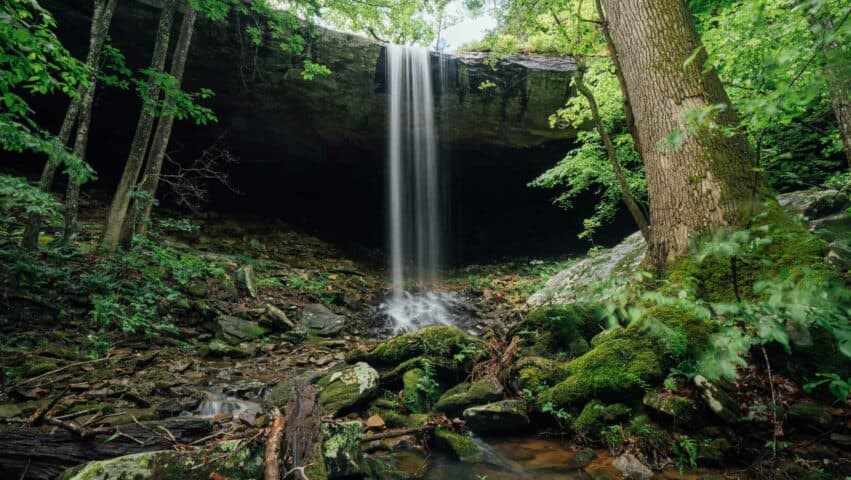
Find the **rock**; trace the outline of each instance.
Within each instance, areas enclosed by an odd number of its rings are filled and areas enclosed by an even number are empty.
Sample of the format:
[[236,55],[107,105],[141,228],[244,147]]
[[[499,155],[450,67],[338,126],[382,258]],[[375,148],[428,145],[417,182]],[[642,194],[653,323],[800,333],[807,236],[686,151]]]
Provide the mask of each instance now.
[[440,428],[434,431],[433,437],[436,447],[452,455],[458,460],[466,462],[474,462],[483,458],[483,454],[475,443],[469,437],[462,435]]
[[354,407],[366,403],[377,394],[379,377],[378,372],[365,362],[359,362],[354,365],[345,367],[325,375],[316,383],[320,390],[319,401],[322,410],[335,416],[339,416]]
[[809,219],[824,217],[841,211],[849,205],[849,198],[844,192],[832,189],[818,190],[820,189],[811,189],[785,193],[778,196],[778,203],[791,213],[803,215]]
[[597,456],[596,452],[590,448],[584,448],[576,452],[576,453],[565,467],[565,468],[570,469],[580,469],[584,468],[590,464]]
[[168,478],[193,479],[228,478],[263,478],[263,456],[255,452],[243,442],[236,440],[228,440],[218,444],[213,451],[206,449],[196,449],[185,451],[157,451],[141,453],[92,462],[66,470],[61,476],[60,480],[156,480]]
[[549,304],[560,304],[564,305],[572,303],[581,297],[584,289],[592,284],[615,276],[626,277],[635,272],[644,256],[646,245],[640,233],[636,232],[611,249],[595,254],[580,261],[560,272],[548,281],[544,288],[536,292],[528,299],[527,304],[533,307],[538,307]]
[[251,342],[245,342],[234,345],[230,345],[219,339],[214,339],[207,345],[207,355],[214,357],[222,357],[241,358],[252,357],[256,355],[258,350],[258,344]]
[[386,427],[385,421],[380,416],[376,415],[371,415],[366,422],[366,426],[367,430],[384,430]]
[[653,471],[632,454],[628,453],[624,453],[619,456],[612,462],[612,466],[621,472],[625,480],[650,480],[653,476]]
[[354,421],[336,424],[322,423],[323,446],[322,451],[328,479],[342,478],[361,477],[365,475],[367,471],[363,455],[360,450],[360,439],[363,427],[360,422]]
[[250,426],[260,426],[257,424],[261,423],[263,414],[263,409],[258,403],[249,401],[241,401],[238,410],[234,412],[234,418]]
[[334,313],[322,304],[308,304],[302,311],[300,323],[315,334],[322,336],[330,336],[338,334],[343,328],[345,324],[345,317]]
[[263,337],[266,333],[266,329],[258,325],[257,323],[226,315],[220,315],[216,320],[216,337],[232,345],[235,345],[241,342],[255,340]]
[[688,425],[697,419],[697,410],[690,400],[684,397],[670,393],[661,393],[655,390],[652,390],[645,393],[642,402],[647,407],[661,415],[673,420],[682,425]]
[[273,305],[267,304],[265,309],[260,318],[260,323],[275,331],[282,332],[288,331],[294,329],[297,324],[288,318],[285,312]]
[[253,266],[247,265],[238,269],[235,273],[238,291],[244,296],[247,295],[253,298],[257,298],[257,289],[255,281],[255,275]]
[[472,384],[461,384],[457,390],[452,389],[441,396],[436,404],[435,408],[439,411],[445,412],[451,418],[459,415],[466,409],[473,406],[480,405],[499,400],[503,393],[503,387],[494,378],[488,378],[477,381]]
[[180,401],[176,398],[170,398],[156,404],[154,408],[160,417],[165,418],[179,415],[182,410],[184,410],[183,406]]
[[726,465],[727,458],[732,448],[731,443],[725,438],[719,436],[714,438],[706,438],[700,441],[697,451],[697,459],[699,463],[717,466],[722,466]]
[[833,417],[829,406],[824,405],[813,402],[804,401],[795,403],[790,406],[787,413],[790,423],[798,427],[815,431],[824,431],[829,429],[833,423]]
[[845,273],[851,270],[851,244],[847,241],[836,240],[830,243],[827,248],[827,253],[825,257],[826,262],[841,273]]
[[403,379],[402,402],[409,412],[414,413],[427,413],[430,409],[431,400],[428,398],[428,394],[421,388],[420,383],[425,376],[424,370],[420,368],[413,368],[404,373]]
[[489,433],[511,431],[515,431],[529,426],[530,420],[526,412],[525,402],[517,400],[505,400],[484,405],[469,408],[463,411],[463,417],[466,422],[468,427],[473,431],[479,433]]
[[831,433],[829,437],[831,442],[836,444],[847,448],[851,448],[851,435],[847,434],[835,433]]
[[426,356],[447,362],[467,364],[472,365],[486,356],[487,346],[482,340],[469,336],[457,328],[448,326],[432,326],[398,336],[377,345],[368,351],[356,351],[349,356],[349,360],[364,360],[376,365],[385,366],[398,366],[407,360],[411,360],[421,356]]
[[571,425],[572,428],[583,435],[596,440],[600,438],[600,433],[605,426],[613,424],[625,419],[630,415],[631,409],[624,404],[615,404],[607,406],[596,400],[592,400],[585,405],[580,413],[573,421]]
[[734,423],[738,421],[740,417],[740,409],[738,404],[724,391],[701,375],[696,375],[693,380],[695,385],[698,389],[704,402],[707,406],[718,418],[727,423]]

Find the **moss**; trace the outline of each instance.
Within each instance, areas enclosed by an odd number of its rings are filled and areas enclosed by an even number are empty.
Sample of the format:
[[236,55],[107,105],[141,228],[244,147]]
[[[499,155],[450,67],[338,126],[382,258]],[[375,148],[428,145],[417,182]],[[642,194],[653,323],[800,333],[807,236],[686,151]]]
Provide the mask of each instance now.
[[410,428],[417,428],[422,426],[426,424],[430,417],[428,414],[413,413],[407,416],[406,425]]
[[530,425],[530,420],[527,414],[525,402],[518,400],[503,400],[484,405],[472,407],[464,410],[463,417],[469,429],[477,433],[509,432],[513,433]]
[[475,405],[479,405],[494,401],[499,399],[502,393],[502,387],[495,381],[489,378],[475,382],[472,385],[468,384],[461,384],[460,387],[466,386],[466,388],[461,388],[455,387],[441,396],[436,405],[436,409],[445,413],[451,417],[460,415],[464,409]]
[[527,315],[524,323],[526,327],[537,332],[530,346],[532,354],[553,354],[561,352],[571,357],[579,356],[587,351],[587,340],[600,331],[602,324],[596,306],[581,304],[571,304],[566,306],[541,308],[531,312]]
[[368,410],[369,415],[376,415],[382,418],[388,428],[399,428],[407,425],[407,416],[395,410],[373,407]]
[[428,411],[430,402],[426,394],[419,387],[420,380],[425,377],[425,372],[420,368],[414,368],[406,372],[403,377],[402,402],[411,413],[424,413]]
[[316,383],[320,390],[319,401],[322,411],[335,415],[340,415],[374,398],[378,391],[378,373],[366,363],[361,363],[328,373]]
[[532,392],[537,392],[550,386],[554,385],[564,379],[567,375],[567,371],[566,364],[564,363],[539,357],[523,357],[516,362],[513,369],[515,376],[514,380],[518,387],[518,391],[528,390]]
[[396,365],[406,360],[423,355],[438,357],[450,358],[463,356],[463,362],[475,363],[486,355],[487,349],[483,341],[469,336],[455,327],[441,326],[433,326],[399,336],[377,345],[369,352],[361,352],[355,356],[361,356],[368,361],[377,365]]
[[433,438],[437,447],[451,454],[459,460],[464,461],[473,461],[481,457],[481,452],[474,442],[469,437],[446,430],[442,428],[438,428],[434,432]]
[[642,399],[642,403],[649,408],[666,416],[681,424],[689,424],[697,419],[697,412],[695,407],[689,399],[677,395],[666,393],[660,393],[654,390],[646,393]]
[[605,407],[601,402],[595,400],[586,404],[579,415],[575,419],[572,423],[572,428],[579,433],[594,438],[598,437],[601,429],[604,425],[603,414]]

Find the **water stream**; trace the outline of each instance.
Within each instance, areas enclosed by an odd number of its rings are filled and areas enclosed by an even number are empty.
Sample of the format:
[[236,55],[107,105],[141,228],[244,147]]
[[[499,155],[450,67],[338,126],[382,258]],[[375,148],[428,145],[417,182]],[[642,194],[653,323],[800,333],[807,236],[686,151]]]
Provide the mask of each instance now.
[[[388,210],[390,266],[392,285],[392,297],[383,307],[394,333],[416,330],[427,325],[454,323],[448,307],[454,300],[434,290],[439,278],[443,250],[442,246],[444,210],[444,201],[442,190],[430,53],[426,48],[409,46],[387,45],[386,50],[388,97]],[[413,281],[417,289],[409,291],[406,287]]]

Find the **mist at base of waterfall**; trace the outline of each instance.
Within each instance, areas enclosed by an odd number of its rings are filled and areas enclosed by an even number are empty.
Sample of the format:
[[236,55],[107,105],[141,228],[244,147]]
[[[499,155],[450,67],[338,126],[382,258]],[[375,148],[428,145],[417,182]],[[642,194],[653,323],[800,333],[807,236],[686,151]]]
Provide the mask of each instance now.
[[431,291],[421,292],[404,292],[400,295],[394,295],[379,307],[382,314],[386,319],[388,327],[394,335],[415,331],[425,327],[438,325],[453,326],[462,326],[469,317],[468,306],[457,294]]

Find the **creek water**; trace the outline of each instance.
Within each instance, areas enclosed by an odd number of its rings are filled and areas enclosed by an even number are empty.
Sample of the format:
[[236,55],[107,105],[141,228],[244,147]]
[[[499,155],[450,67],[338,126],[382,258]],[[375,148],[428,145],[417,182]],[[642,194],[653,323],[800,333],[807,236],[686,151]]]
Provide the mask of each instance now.
[[[412,331],[428,325],[450,325],[454,323],[450,307],[456,299],[435,290],[443,257],[443,228],[445,216],[445,200],[442,185],[432,74],[431,54],[426,48],[409,46],[387,45],[386,60],[388,103],[387,148],[388,170],[388,244],[392,291],[392,296],[382,307],[394,333]],[[405,287],[413,282],[417,289],[409,290]]]

